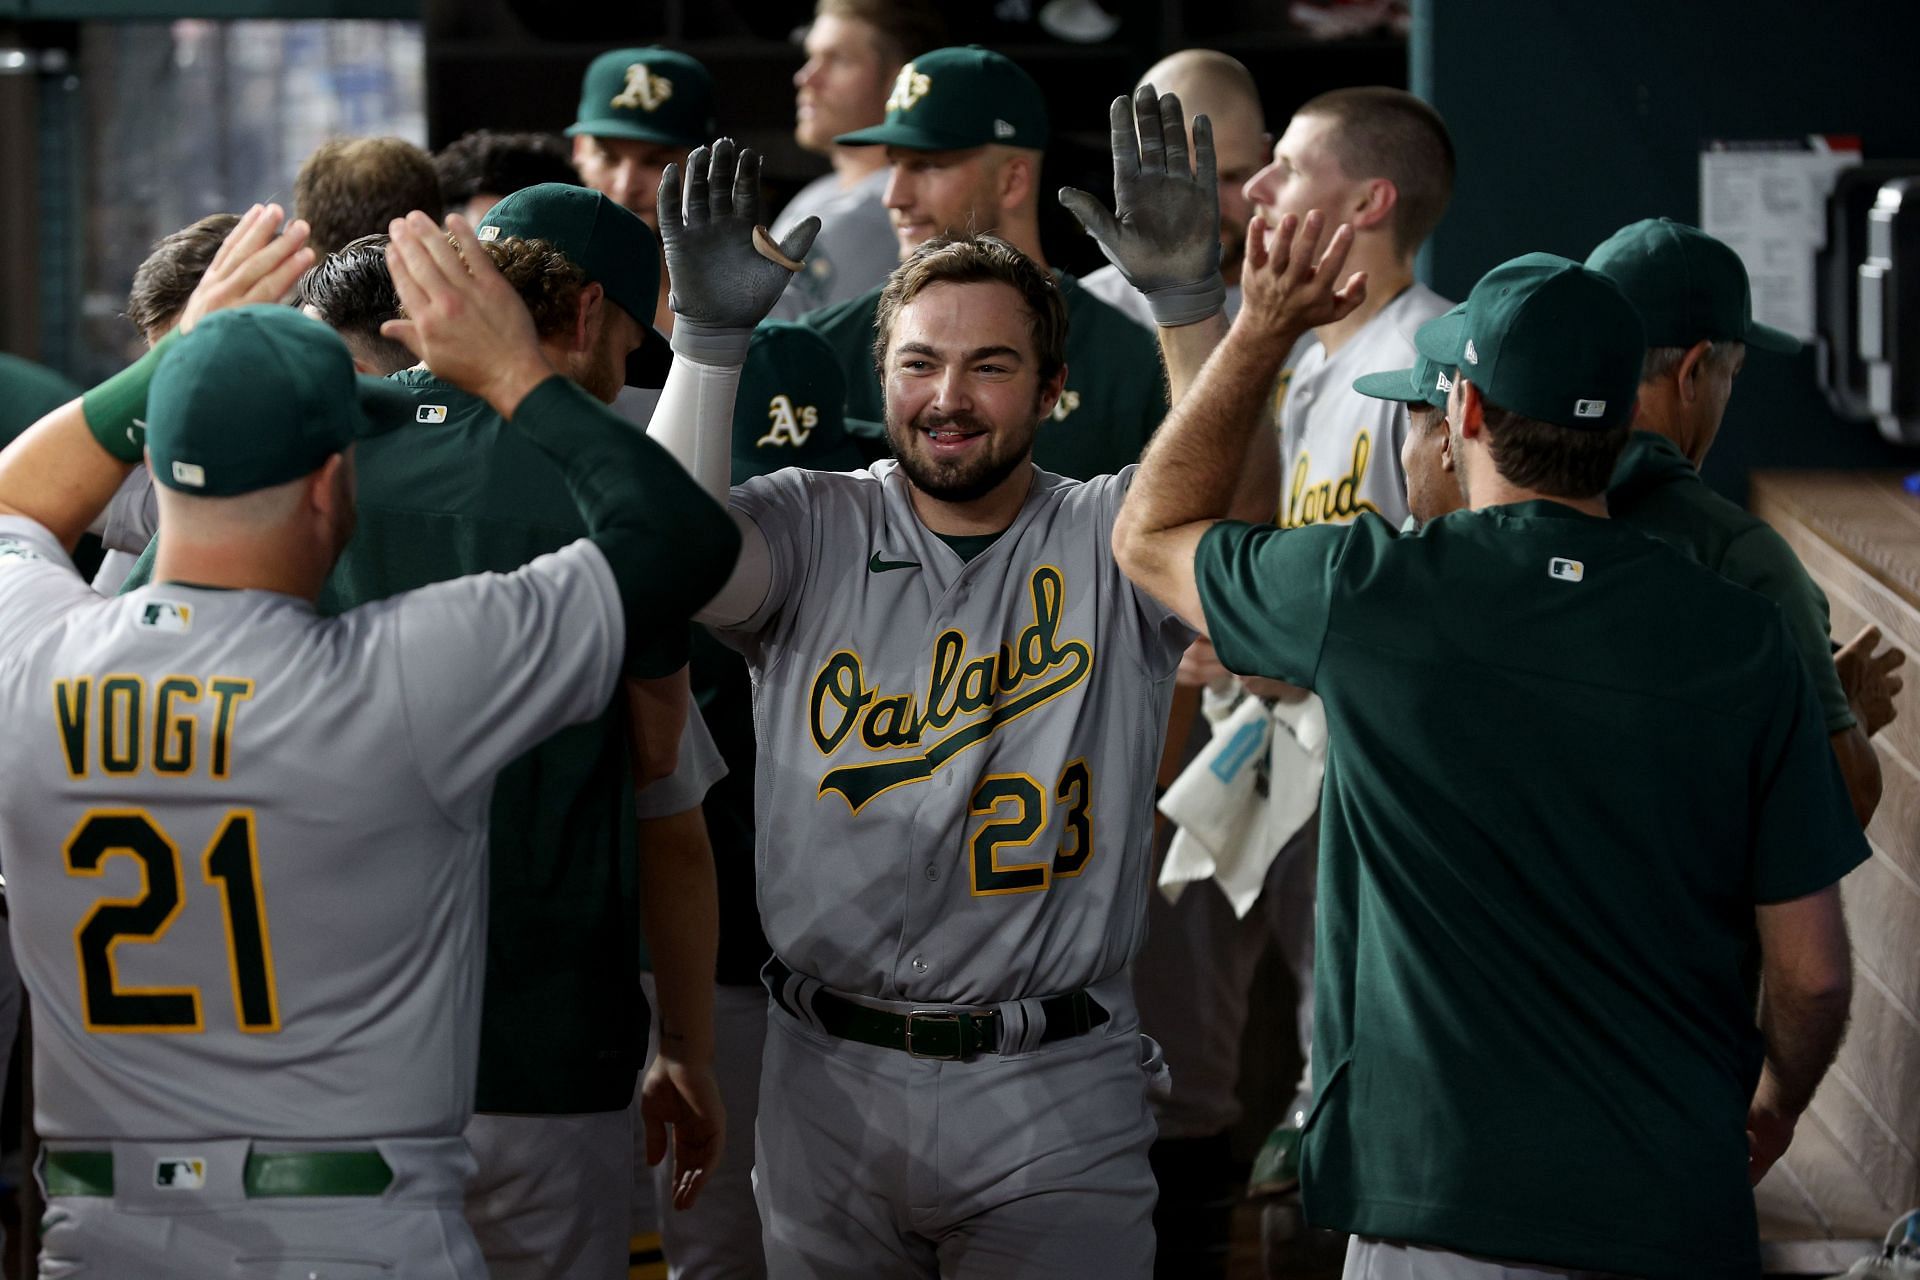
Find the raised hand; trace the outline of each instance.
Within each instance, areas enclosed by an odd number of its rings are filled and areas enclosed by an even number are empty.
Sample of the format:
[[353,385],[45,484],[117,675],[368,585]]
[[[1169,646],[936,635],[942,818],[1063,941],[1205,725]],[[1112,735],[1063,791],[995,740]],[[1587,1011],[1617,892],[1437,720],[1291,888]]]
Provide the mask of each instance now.
[[1086,191],[1062,187],[1059,198],[1128,281],[1147,297],[1159,326],[1173,328],[1205,320],[1224,307],[1225,291],[1220,271],[1218,186],[1210,123],[1204,115],[1193,122],[1194,160],[1189,164],[1183,110],[1176,95],[1156,96],[1151,85],[1142,85],[1131,99],[1115,98],[1109,108],[1116,206],[1112,213]]
[[483,398],[503,416],[510,417],[521,398],[556,372],[540,350],[533,320],[519,294],[495,266],[464,216],[450,215],[444,233],[426,214],[416,211],[390,223],[387,263],[406,318],[384,322],[381,335],[401,342],[441,378]]
[[181,312],[178,331],[188,333],[200,319],[216,311],[252,303],[273,303],[283,298],[315,260],[315,251],[306,244],[309,232],[308,223],[297,219],[280,230],[285,211],[278,204],[254,205],[245,213],[223,242]]
[[684,175],[679,164],[666,167],[658,193],[658,214],[671,285],[669,301],[675,315],[673,346],[678,353],[710,363],[743,362],[748,333],[767,315],[802,262],[820,227],[819,218],[806,219],[775,246],[760,223],[760,155],[725,138],[691,153]]
[[1277,228],[1270,228],[1257,214],[1248,228],[1246,257],[1242,272],[1243,303],[1239,323],[1258,329],[1277,341],[1290,343],[1309,330],[1344,319],[1365,299],[1366,273],[1354,271],[1341,286],[1338,280],[1352,246],[1352,230],[1346,223],[1336,227],[1321,250],[1325,221],[1323,213],[1312,209],[1303,220],[1288,213]]

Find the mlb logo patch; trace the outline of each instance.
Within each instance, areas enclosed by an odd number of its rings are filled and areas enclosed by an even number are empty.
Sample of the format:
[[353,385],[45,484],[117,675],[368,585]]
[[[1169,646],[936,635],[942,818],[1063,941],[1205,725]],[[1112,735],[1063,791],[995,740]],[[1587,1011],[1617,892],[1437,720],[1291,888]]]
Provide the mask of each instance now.
[[1556,557],[1549,560],[1549,573],[1552,578],[1563,581],[1574,582],[1582,582],[1584,575],[1584,563],[1573,559]]
[[1574,416],[1582,418],[1598,418],[1604,415],[1607,404],[1606,400],[1584,399],[1578,399],[1574,407]]
[[139,627],[167,633],[181,634],[189,631],[191,623],[191,607],[185,604],[161,600],[152,600],[143,606],[138,622]]
[[479,228],[478,237],[481,242],[493,242],[499,240],[501,231],[499,225],[486,225]]
[[417,407],[416,414],[416,422],[426,424],[440,424],[446,421],[448,414],[448,406],[424,404]]
[[204,469],[198,465],[175,460],[171,464],[171,475],[176,484],[193,488],[202,488],[205,484]]
[[154,1186],[159,1189],[190,1191],[204,1188],[206,1181],[206,1165],[203,1159],[191,1157],[163,1157],[156,1160]]

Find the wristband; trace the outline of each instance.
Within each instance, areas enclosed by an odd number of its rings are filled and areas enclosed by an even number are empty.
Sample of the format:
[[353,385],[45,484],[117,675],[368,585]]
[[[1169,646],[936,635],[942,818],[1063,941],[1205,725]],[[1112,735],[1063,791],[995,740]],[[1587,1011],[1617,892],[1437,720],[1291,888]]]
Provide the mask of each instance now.
[[675,354],[706,365],[744,366],[752,332],[751,328],[716,327],[704,325],[677,315],[670,341]]
[[1157,325],[1162,328],[1177,328],[1206,320],[1223,310],[1226,302],[1226,291],[1222,275],[1217,270],[1205,279],[1186,284],[1165,287],[1144,292]]
[[84,393],[81,398],[83,415],[89,429],[104,450],[122,463],[137,464],[143,462],[146,440],[146,415],[148,389],[164,351],[174,338],[176,331],[170,331],[135,363]]

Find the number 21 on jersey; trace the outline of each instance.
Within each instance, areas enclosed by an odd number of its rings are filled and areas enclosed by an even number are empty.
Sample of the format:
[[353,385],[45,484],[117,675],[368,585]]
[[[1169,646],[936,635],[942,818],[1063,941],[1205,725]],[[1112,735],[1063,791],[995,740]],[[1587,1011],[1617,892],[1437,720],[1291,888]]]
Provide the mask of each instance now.
[[[84,1024],[90,1032],[181,1033],[203,1031],[200,992],[194,988],[127,988],[120,985],[115,970],[116,949],[124,943],[157,943],[172,925],[183,907],[182,859],[177,845],[144,809],[92,810],[76,826],[63,847],[68,875],[100,878],[110,858],[128,856],[141,866],[141,892],[137,898],[101,900],[75,928]],[[202,859],[203,879],[220,889],[237,1023],[243,1032],[270,1033],[281,1029],[252,810],[229,811]]]

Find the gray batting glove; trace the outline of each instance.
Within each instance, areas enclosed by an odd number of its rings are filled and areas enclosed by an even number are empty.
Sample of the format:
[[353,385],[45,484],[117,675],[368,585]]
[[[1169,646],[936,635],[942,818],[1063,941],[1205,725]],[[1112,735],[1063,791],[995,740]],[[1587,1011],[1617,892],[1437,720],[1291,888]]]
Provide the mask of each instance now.
[[802,262],[820,227],[818,217],[806,219],[775,246],[760,223],[760,155],[723,138],[710,147],[697,148],[688,158],[683,205],[681,166],[668,165],[659,187],[657,208],[671,286],[669,303],[676,317],[671,342],[676,354],[707,364],[743,364],[751,331],[767,315]]
[[1058,197],[1128,281],[1147,297],[1158,326],[1172,328],[1203,321],[1225,308],[1225,288],[1220,269],[1218,187],[1210,121],[1197,116],[1193,125],[1194,161],[1189,165],[1182,107],[1176,95],[1156,96],[1151,85],[1141,85],[1130,100],[1117,97],[1109,107],[1116,207],[1112,213],[1086,191],[1062,187]]

